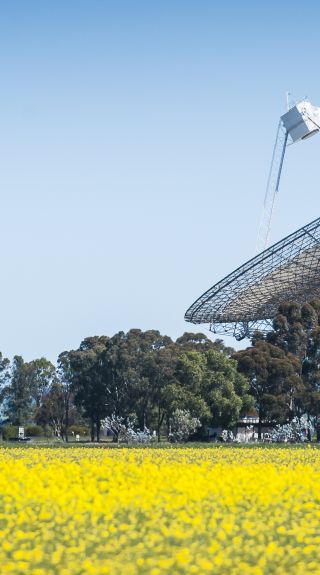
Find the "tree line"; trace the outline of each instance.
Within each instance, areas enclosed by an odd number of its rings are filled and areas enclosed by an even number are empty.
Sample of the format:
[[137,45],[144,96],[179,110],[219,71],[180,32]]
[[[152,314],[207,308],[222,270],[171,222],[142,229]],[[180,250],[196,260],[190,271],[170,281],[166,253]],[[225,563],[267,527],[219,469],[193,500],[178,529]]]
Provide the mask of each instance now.
[[107,417],[117,417],[135,422],[136,427],[142,430],[146,427],[155,431],[159,441],[162,435],[168,436],[172,419],[177,410],[183,410],[201,422],[194,438],[205,439],[209,427],[233,428],[241,416],[256,413],[259,420],[259,437],[263,422],[284,423],[304,414],[316,421],[320,414],[320,300],[301,305],[289,302],[281,306],[273,324],[273,329],[265,335],[256,331],[248,348],[237,352],[218,339],[213,341],[201,333],[185,333],[175,341],[155,330],[142,331],[138,329],[118,333],[111,337],[99,336],[86,338],[77,349],[60,353],[56,366],[43,357],[26,363],[21,356],[15,356],[11,362],[0,354],[0,410],[2,425],[22,426],[35,425],[50,430],[68,440],[71,426],[87,426],[92,441],[100,441],[102,420]]
[[235,424],[241,413],[252,405],[247,378],[237,371],[237,363],[231,356],[234,350],[226,347],[221,340],[212,341],[202,334],[186,333],[175,341],[154,330],[144,331],[133,329],[126,333],[120,332],[111,337],[102,336],[86,338],[77,349],[60,353],[56,367],[44,358],[27,363],[20,357],[15,357],[12,363],[1,357],[0,365],[1,379],[2,419],[16,426],[36,424],[42,426],[49,426],[68,440],[69,425],[88,423],[92,442],[101,438],[101,420],[108,416],[115,416],[136,421],[136,427],[154,429],[159,440],[162,433],[167,434],[173,413],[178,409],[186,410],[201,421],[200,435],[205,433],[205,429],[213,420],[217,425],[228,426]]

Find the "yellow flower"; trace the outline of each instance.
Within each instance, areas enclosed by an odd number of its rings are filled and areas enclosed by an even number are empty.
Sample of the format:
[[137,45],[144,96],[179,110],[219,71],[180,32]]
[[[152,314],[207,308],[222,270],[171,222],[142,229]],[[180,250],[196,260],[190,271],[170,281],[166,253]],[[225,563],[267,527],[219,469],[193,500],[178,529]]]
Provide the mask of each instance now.
[[308,573],[320,574],[320,510],[320,449],[302,447],[281,449],[277,447],[244,449],[235,447],[148,449],[97,449],[83,448],[61,449],[0,448],[0,573],[4,575],[201,575],[209,574],[220,575],[304,575]]

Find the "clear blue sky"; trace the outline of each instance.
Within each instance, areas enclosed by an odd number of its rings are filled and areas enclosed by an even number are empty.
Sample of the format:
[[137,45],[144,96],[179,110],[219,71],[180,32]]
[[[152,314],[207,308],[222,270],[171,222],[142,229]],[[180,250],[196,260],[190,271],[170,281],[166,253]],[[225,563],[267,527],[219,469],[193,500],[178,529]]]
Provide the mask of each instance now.
[[[253,255],[268,170],[279,116],[285,111],[285,92],[289,89],[296,98],[308,95],[313,103],[320,105],[319,46],[318,24],[320,15],[319,3],[311,0],[305,7],[299,2],[227,2],[175,0],[148,1],[130,0],[5,0],[0,3],[0,52],[1,104],[0,108],[1,264],[1,299],[0,348],[5,355],[22,354],[27,360],[44,355],[55,361],[59,352],[77,347],[85,336],[115,333],[133,327],[154,328],[174,337],[194,328],[183,320],[185,309],[206,289]],[[319,136],[288,149],[271,238],[277,240],[318,216],[320,140]]]

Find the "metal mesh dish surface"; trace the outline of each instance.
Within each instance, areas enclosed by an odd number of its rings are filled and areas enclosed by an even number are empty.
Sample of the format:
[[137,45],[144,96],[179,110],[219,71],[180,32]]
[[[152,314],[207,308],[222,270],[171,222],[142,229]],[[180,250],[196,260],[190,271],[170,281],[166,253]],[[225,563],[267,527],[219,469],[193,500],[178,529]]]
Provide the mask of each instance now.
[[257,329],[264,331],[268,330],[272,324],[272,320],[276,314],[280,304],[286,301],[293,301],[301,303],[320,297],[320,217],[270,247],[238,268],[208,290],[192,304],[185,314],[186,321],[196,324],[210,323],[210,330],[218,334],[228,334],[240,339],[248,337]]

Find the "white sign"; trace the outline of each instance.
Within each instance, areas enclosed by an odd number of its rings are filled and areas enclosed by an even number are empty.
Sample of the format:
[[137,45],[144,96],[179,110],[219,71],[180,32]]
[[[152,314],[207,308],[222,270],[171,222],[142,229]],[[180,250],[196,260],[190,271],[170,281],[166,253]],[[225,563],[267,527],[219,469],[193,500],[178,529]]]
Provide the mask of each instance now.
[[23,439],[24,437],[24,427],[19,427],[18,430],[18,437]]

